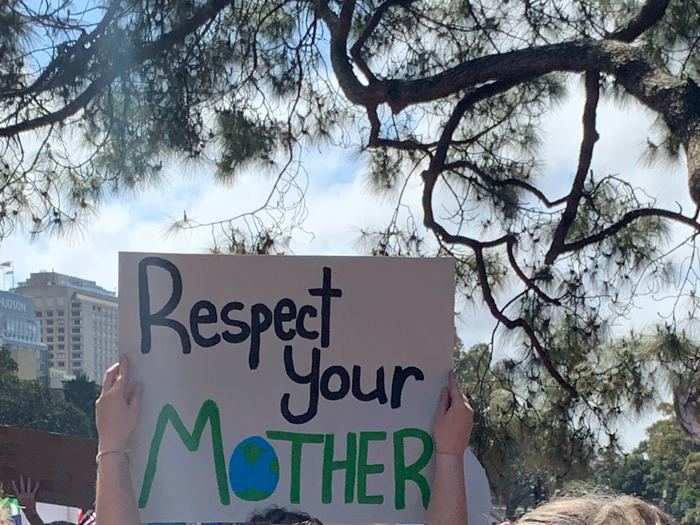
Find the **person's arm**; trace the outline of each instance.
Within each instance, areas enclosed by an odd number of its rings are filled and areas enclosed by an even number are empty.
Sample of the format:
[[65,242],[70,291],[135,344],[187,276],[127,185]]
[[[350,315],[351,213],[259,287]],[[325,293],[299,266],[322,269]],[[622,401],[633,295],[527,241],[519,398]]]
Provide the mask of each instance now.
[[112,366],[105,374],[101,395],[96,403],[96,422],[99,440],[97,475],[96,515],[100,525],[139,525],[140,523],[135,495],[132,487],[127,448],[130,436],[136,425],[139,413],[141,392],[139,386],[130,381],[128,359],[123,355],[119,363]]
[[39,487],[39,483],[33,484],[31,478],[20,476],[19,485],[12,480],[12,485],[17,499],[25,516],[31,525],[44,525],[44,523],[37,511],[36,504],[36,497]]
[[435,460],[431,499],[427,511],[427,525],[468,525],[467,500],[464,471],[464,454],[468,445],[473,425],[473,411],[468,401],[459,389],[454,374],[450,373],[448,388],[444,388],[441,393],[433,425],[433,436],[435,447]]

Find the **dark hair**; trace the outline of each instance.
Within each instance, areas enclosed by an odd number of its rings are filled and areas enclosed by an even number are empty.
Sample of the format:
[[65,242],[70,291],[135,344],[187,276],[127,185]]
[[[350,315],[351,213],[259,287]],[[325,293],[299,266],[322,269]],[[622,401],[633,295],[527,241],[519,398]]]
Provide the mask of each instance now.
[[252,525],[293,525],[297,524],[312,525],[323,525],[321,521],[312,517],[305,513],[300,512],[290,511],[284,508],[274,507],[255,514],[250,517],[248,522]]

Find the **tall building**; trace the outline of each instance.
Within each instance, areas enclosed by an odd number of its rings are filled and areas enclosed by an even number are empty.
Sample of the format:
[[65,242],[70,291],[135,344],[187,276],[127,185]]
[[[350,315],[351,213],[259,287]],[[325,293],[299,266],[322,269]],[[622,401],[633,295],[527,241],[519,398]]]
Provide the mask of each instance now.
[[53,272],[40,272],[31,274],[26,281],[20,283],[14,291],[32,299],[37,317],[41,323],[42,340],[48,346],[49,358],[49,366],[71,375],[84,374],[93,380],[99,382],[105,369],[118,358],[118,320],[117,299],[115,294],[99,286],[95,282]]
[[9,349],[11,356],[18,366],[17,376],[21,379],[48,382],[48,353],[47,346],[41,341],[41,325],[36,317],[31,299],[11,292],[0,291],[0,346]]

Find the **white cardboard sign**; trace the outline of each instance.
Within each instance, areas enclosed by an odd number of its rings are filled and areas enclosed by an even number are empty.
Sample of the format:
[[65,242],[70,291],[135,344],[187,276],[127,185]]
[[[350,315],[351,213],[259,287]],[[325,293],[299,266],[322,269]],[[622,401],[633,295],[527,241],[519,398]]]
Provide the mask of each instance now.
[[243,522],[256,512],[275,506],[298,509],[329,523],[422,523],[430,492],[432,446],[430,428],[440,389],[446,382],[454,340],[454,269],[452,260],[344,257],[282,257],[120,253],[119,266],[120,350],[131,359],[135,377],[145,385],[141,420],[132,445],[132,475],[143,522]]

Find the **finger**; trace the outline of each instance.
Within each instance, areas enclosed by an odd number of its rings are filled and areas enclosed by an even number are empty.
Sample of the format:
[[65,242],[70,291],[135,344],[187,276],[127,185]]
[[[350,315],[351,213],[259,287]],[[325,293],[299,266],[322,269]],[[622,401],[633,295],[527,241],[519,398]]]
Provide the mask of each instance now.
[[447,388],[443,387],[441,390],[436,411],[437,414],[442,414],[446,413],[449,407],[449,396]]
[[39,489],[40,483],[41,482],[37,481],[34,486],[32,493],[33,496],[37,496],[36,495]]
[[25,493],[26,491],[25,479],[24,478],[21,474],[20,476],[20,489],[22,493]]
[[128,358],[126,355],[122,354],[119,361],[120,367],[120,375],[123,381],[128,384],[130,378],[129,371],[130,367]]
[[102,388],[102,392],[105,392],[112,388],[116,380],[119,373],[119,363],[115,363],[107,369],[104,375]]
[[16,495],[20,492],[18,489],[17,485],[13,479],[11,482],[11,484],[15,495]]
[[128,391],[130,382],[129,361],[127,356],[122,354],[120,357],[119,366],[119,376],[117,379],[116,385],[121,388],[126,392]]

